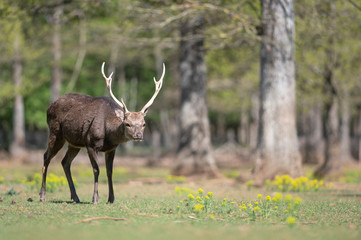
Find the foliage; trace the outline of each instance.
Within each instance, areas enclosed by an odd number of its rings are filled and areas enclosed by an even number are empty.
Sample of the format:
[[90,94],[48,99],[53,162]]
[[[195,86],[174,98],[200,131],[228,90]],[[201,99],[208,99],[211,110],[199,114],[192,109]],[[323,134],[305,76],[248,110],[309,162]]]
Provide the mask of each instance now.
[[20,193],[16,191],[15,192],[14,188],[11,188],[10,190],[6,192],[6,195],[12,196],[17,195]]
[[185,196],[190,194],[192,195],[196,193],[195,191],[189,188],[185,187],[175,187],[175,189],[174,190],[177,195],[180,195]]
[[343,176],[340,179],[341,181],[347,183],[361,183],[361,171],[358,169],[348,169],[350,168],[346,169],[345,168]]
[[[52,173],[50,173],[47,175],[46,182],[46,191],[50,192],[54,192],[58,190],[60,188],[68,185],[66,180],[65,177],[61,176],[60,177]],[[42,177],[40,174],[35,174],[31,179],[27,180],[21,180],[20,182],[29,187],[32,189],[40,189],[41,185]],[[74,184],[77,185],[77,181],[73,178]]]
[[253,180],[248,180],[246,183],[247,189],[250,190],[252,188],[253,184]]
[[261,193],[257,195],[257,200],[248,202],[249,201],[240,201],[237,205],[237,201],[230,201],[225,198],[222,201],[214,199],[214,195],[213,192],[204,193],[204,189],[200,188],[197,195],[189,194],[186,199],[179,201],[177,208],[177,214],[194,214],[200,218],[208,218],[212,219],[230,217],[238,217],[244,220],[250,221],[263,220],[274,218],[287,222],[290,226],[294,225],[300,209],[300,205],[303,200],[299,197],[294,197],[291,195],[284,196],[280,193],[275,193],[273,199],[269,196],[263,197]]
[[267,188],[281,190],[279,191],[286,192],[298,192],[317,191],[324,188],[332,187],[332,184],[324,184],[323,180],[312,179],[302,176],[294,179],[288,175],[277,175],[273,181],[267,180],[265,184],[266,184]]
[[186,177],[184,176],[178,176],[172,175],[168,175],[166,178],[166,182],[169,183],[184,183],[186,181]]

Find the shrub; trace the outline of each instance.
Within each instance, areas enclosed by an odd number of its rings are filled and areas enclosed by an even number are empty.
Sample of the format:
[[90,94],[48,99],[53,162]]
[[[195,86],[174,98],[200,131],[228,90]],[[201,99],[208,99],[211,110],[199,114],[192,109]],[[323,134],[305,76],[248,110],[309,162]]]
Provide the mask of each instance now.
[[[68,185],[67,184],[66,178],[62,176],[60,177],[52,173],[49,173],[46,180],[46,187],[47,191],[52,192],[54,192],[60,188],[60,187]],[[40,174],[35,174],[31,179],[27,181],[25,180],[21,181],[22,183],[31,188],[40,188],[41,186],[42,178]],[[73,177],[73,181],[76,186],[77,184],[77,183],[75,179]]]
[[239,205],[234,201],[230,201],[225,198],[222,200],[218,200],[213,199],[213,192],[204,193],[203,189],[199,189],[197,194],[189,193],[185,199],[180,201],[177,205],[177,210],[178,214],[194,214],[198,217],[204,217],[207,219],[216,219],[222,217],[238,217],[247,221],[265,220],[270,218],[274,219],[275,218],[279,219],[290,226],[295,224],[302,200],[301,198],[295,197],[289,194],[285,195],[281,193],[275,193],[273,197],[269,196],[262,197],[262,194],[258,194],[256,201],[244,202],[241,201]]
[[300,192],[313,191],[317,191],[322,188],[331,187],[331,184],[326,185],[322,180],[312,179],[303,176],[294,179],[288,175],[280,175],[282,176],[276,175],[275,180],[271,182],[271,181],[267,180],[265,184],[268,189],[276,189],[283,192]]
[[172,175],[168,175],[166,178],[166,182],[169,183],[184,183],[186,181],[186,177],[184,176],[178,176]]

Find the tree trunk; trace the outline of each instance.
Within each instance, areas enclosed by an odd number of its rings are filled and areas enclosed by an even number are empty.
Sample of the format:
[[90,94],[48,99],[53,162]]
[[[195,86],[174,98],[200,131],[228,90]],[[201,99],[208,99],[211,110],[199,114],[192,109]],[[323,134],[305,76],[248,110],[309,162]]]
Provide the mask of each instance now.
[[221,143],[223,144],[226,140],[226,123],[225,114],[221,113],[219,115],[218,113],[217,119],[216,136],[217,136],[216,139],[217,143]]
[[87,33],[86,20],[83,18],[80,19],[79,30],[79,50],[77,60],[75,64],[73,72],[65,92],[67,93],[72,91],[79,77],[81,69],[82,69],[83,63],[86,53],[86,35]]
[[14,44],[14,48],[13,71],[13,80],[16,94],[15,99],[13,115],[13,139],[10,148],[10,154],[17,159],[23,156],[25,149],[25,123],[24,108],[24,104],[23,97],[21,92],[22,80],[22,68],[20,48],[21,40],[21,36],[20,29],[16,29],[18,30],[15,37]]
[[239,144],[244,147],[249,147],[250,143],[250,123],[248,114],[247,109],[242,109],[242,111],[240,115],[240,121],[238,134]]
[[356,146],[356,159],[360,165],[361,163],[361,106],[359,106],[361,105],[357,106],[357,116],[355,126],[355,130]]
[[198,16],[191,19],[188,19],[181,23],[180,31],[182,40],[180,44],[180,67],[179,65],[181,94],[179,119],[180,137],[177,154],[177,164],[173,170],[173,174],[180,175],[199,175],[207,177],[214,177],[218,175],[216,164],[212,154],[212,150],[210,138],[210,130],[206,100],[206,66],[204,56],[205,55],[203,29],[204,25],[204,16]]
[[252,97],[252,101],[251,118],[249,126],[249,133],[250,131],[249,142],[250,150],[253,151],[257,148],[257,132],[259,124],[259,100],[258,95],[253,95]]
[[52,37],[52,51],[53,59],[52,70],[51,93],[51,102],[55,101],[60,95],[61,89],[62,72],[61,67],[61,17],[63,13],[63,8],[62,6],[58,6],[55,10],[52,21],[53,36]]
[[315,103],[315,104],[309,112],[310,113],[304,113],[303,125],[303,129],[305,137],[304,137],[303,158],[303,163],[314,164],[318,164],[322,162],[323,157],[324,141],[322,131],[322,109],[319,104]]
[[169,115],[169,111],[167,110],[161,110],[160,113],[161,128],[163,139],[164,146],[166,150],[172,150],[172,151],[176,149],[178,144],[177,142],[178,140],[178,129],[177,118],[172,116],[171,118]]
[[151,136],[152,155],[147,159],[147,165],[148,167],[152,167],[156,166],[160,163],[161,151],[161,136],[160,131],[156,130],[158,129],[153,129]]
[[322,165],[315,171],[314,175],[318,177],[323,177],[327,175],[331,175],[339,173],[341,165],[339,160],[340,156],[340,140],[339,131],[338,108],[338,100],[336,88],[333,84],[333,74],[330,66],[326,66],[325,74],[324,78],[325,82],[324,85],[324,95],[326,99],[324,109],[325,112],[323,121],[324,129],[325,142],[324,161]]
[[350,128],[350,115],[349,100],[349,96],[347,92],[345,92],[343,98],[341,98],[341,112],[340,110],[341,116],[341,130],[340,135],[341,133],[340,142],[340,161],[343,166],[348,164],[352,164],[354,162],[351,155],[351,150],[350,145],[351,147]]
[[262,10],[263,32],[261,52],[261,72],[260,95],[260,113],[257,149],[257,155],[254,170],[254,177],[256,182],[260,183],[267,179],[273,178],[278,174],[288,174],[294,177],[302,174],[301,159],[298,147],[298,140],[296,130],[295,107],[295,78],[294,55],[294,21],[293,0],[280,1],[262,0]]

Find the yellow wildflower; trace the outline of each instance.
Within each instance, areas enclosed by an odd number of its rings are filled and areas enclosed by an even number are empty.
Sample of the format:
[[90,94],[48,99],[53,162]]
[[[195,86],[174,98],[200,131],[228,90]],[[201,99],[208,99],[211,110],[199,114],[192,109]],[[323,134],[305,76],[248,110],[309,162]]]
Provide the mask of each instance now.
[[262,194],[258,194],[257,197],[258,198],[262,198]]
[[288,202],[292,201],[293,198],[292,195],[289,194],[285,196],[285,201],[289,201]]
[[296,221],[296,218],[294,217],[288,217],[286,221],[288,224],[289,225],[294,225]]
[[204,192],[202,188],[199,188],[198,193],[199,191],[199,195],[200,194]]
[[281,201],[283,197],[282,194],[277,192],[277,194],[276,192],[273,199],[272,199],[274,202]]
[[204,205],[197,203],[199,204],[194,205],[193,207],[193,211],[196,212],[201,212],[204,207]]
[[191,194],[189,194],[188,197],[190,199],[195,199],[195,197]]
[[269,201],[271,201],[271,197],[270,196],[266,196],[266,200]]

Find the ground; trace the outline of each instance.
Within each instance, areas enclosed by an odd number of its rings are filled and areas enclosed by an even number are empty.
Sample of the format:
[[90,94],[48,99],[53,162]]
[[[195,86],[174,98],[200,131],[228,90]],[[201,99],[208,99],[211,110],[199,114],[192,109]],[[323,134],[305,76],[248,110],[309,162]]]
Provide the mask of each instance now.
[[[33,186],[35,174],[40,174],[42,166],[37,163],[28,165],[18,165],[7,162],[0,162],[0,239],[63,239],[67,238],[96,239],[231,239],[239,238],[247,239],[361,239],[361,189],[359,180],[361,171],[352,171],[350,175],[333,182],[332,186],[317,191],[285,192],[283,196],[302,200],[299,206],[292,202],[277,203],[274,199],[270,200],[269,216],[260,211],[253,213],[240,210],[239,206],[252,204],[254,208],[258,203],[262,211],[267,203],[266,196],[275,197],[277,190],[264,187],[256,188],[250,183],[240,183],[235,180],[239,172],[250,172],[248,167],[237,169],[222,169],[225,178],[211,180],[181,179],[168,176],[169,168],[146,168],[142,166],[116,166],[114,170],[115,204],[106,204],[107,197],[106,170],[101,166],[99,193],[101,202],[97,205],[91,204],[93,185],[92,169],[88,163],[74,164],[72,171],[77,183],[77,189],[81,204],[73,204],[70,200],[70,195],[67,185],[59,182],[64,174],[58,159],[50,164],[48,173],[54,175],[53,182],[60,185],[53,188],[53,192],[47,192],[47,202],[43,203],[39,202],[39,187]],[[208,192],[212,193],[212,203],[206,212],[203,207]],[[188,195],[201,196],[200,205]],[[293,213],[285,213],[291,206]],[[280,213],[273,209],[278,206]]]

